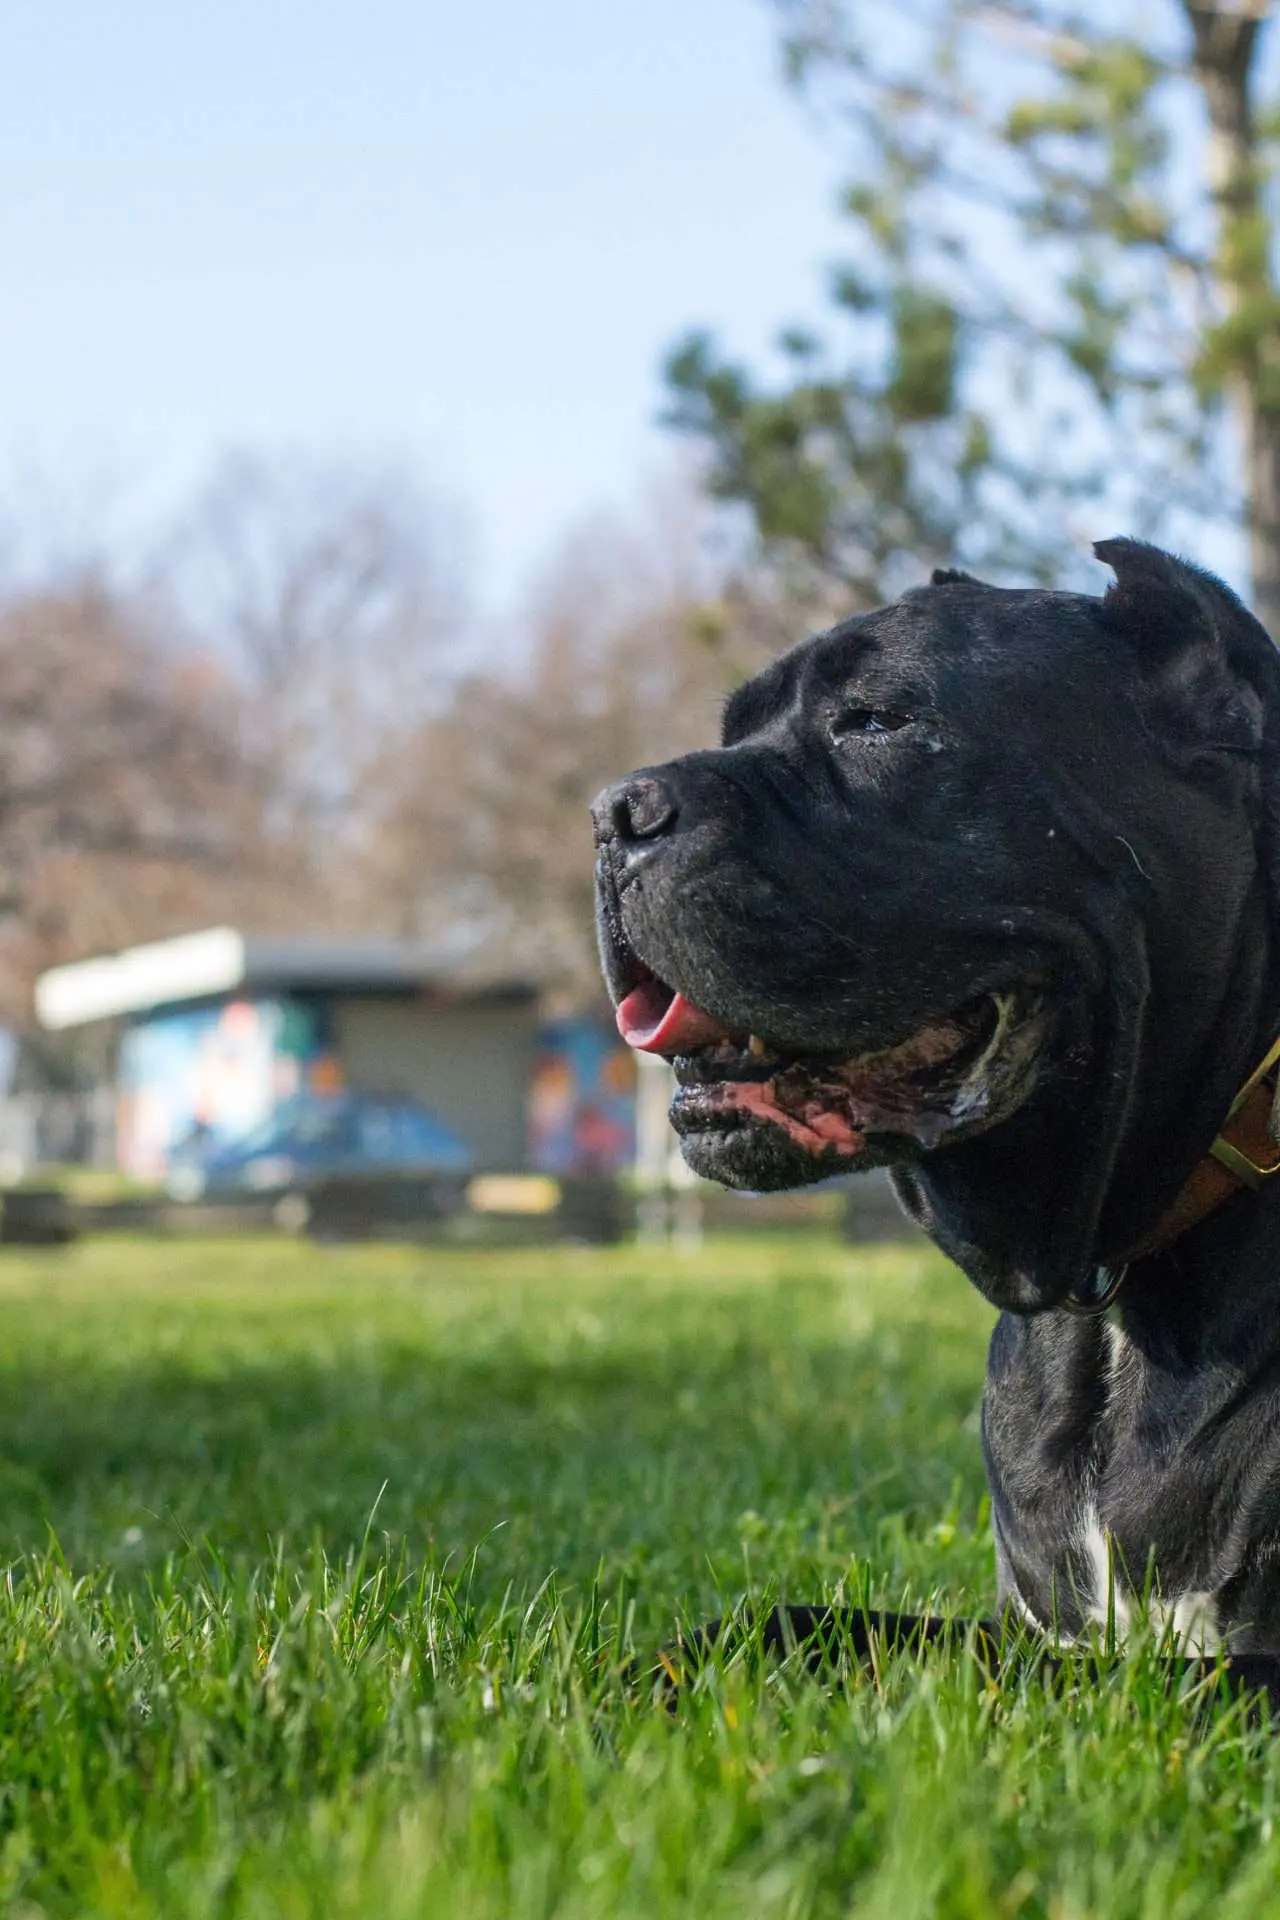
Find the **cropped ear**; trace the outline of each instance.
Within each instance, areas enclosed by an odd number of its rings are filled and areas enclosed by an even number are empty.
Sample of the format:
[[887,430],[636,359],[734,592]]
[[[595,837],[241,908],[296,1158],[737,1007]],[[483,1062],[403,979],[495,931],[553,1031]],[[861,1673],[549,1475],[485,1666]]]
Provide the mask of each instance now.
[[1155,723],[1170,742],[1194,750],[1256,751],[1262,743],[1268,703],[1280,707],[1280,657],[1264,628],[1225,584],[1209,573],[1154,546],[1126,537],[1097,542],[1093,551],[1117,576],[1101,603],[1103,622],[1133,645],[1151,698]]
[[956,584],[968,584],[979,585],[983,584],[972,575],[960,569],[940,568],[933,571],[930,578],[930,585],[937,586]]

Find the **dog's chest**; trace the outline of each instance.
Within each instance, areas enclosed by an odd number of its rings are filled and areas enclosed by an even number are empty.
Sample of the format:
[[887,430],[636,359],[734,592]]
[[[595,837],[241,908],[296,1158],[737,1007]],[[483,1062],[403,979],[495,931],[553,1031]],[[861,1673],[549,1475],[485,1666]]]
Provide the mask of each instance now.
[[1232,1592],[1249,1535],[1246,1479],[1266,1465],[1257,1453],[1250,1463],[1243,1434],[1231,1435],[1232,1382],[1228,1379],[1172,1372],[1151,1364],[1116,1324],[1077,1323],[1052,1342],[1044,1329],[1022,1323],[994,1340],[984,1415],[984,1442],[993,1498],[1001,1597],[1038,1624],[1071,1636],[1094,1625],[1123,1636],[1141,1622],[1161,1634],[1172,1630],[1187,1649],[1213,1650],[1230,1623]]

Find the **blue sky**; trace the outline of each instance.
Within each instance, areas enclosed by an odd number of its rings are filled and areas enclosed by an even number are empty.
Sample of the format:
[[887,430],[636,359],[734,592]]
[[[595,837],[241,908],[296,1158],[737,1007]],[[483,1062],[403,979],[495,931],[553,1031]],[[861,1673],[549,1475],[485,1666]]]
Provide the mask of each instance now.
[[763,0],[348,0],[225,0],[204,8],[157,0],[70,0],[55,9],[6,7],[0,90],[5,346],[0,359],[0,463],[38,469],[70,499],[94,480],[163,515],[221,449],[242,445],[402,459],[470,512],[481,602],[506,605],[564,530],[597,506],[626,500],[671,451],[654,423],[662,348],[689,323],[708,322],[744,351],[758,352],[783,320],[813,309],[841,236],[832,208],[839,165],[779,83],[773,22]]

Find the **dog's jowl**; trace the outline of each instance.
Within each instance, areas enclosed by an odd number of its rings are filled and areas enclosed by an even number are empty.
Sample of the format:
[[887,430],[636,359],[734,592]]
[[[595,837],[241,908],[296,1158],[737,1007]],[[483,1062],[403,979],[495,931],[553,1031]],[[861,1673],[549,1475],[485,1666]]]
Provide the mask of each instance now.
[[1280,1655],[1280,1194],[1275,1065],[1280,1028],[1280,658],[1267,634],[1221,582],[1144,544],[1115,539],[1097,549],[1116,577],[1106,596],[996,589],[955,573],[803,643],[732,696],[720,745],[629,774],[596,802],[599,930],[605,971],[627,1042],[672,1059],[678,1084],[671,1117],[693,1168],[724,1183],[761,1190],[887,1164],[904,1205],[999,1310],[986,1380],[984,1438],[995,1515],[999,1599],[1021,1617],[1069,1637],[1096,1621],[1166,1623],[1186,1648]]

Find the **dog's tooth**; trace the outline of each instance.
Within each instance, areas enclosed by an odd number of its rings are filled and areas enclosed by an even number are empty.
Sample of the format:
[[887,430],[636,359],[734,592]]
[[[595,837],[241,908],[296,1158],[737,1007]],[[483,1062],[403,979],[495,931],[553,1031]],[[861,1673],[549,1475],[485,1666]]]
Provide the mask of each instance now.
[[755,1059],[761,1059],[767,1054],[767,1047],[763,1038],[755,1034],[750,1034],[748,1040],[747,1049],[750,1056]]

